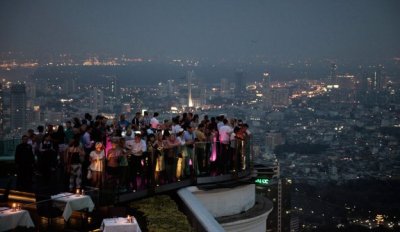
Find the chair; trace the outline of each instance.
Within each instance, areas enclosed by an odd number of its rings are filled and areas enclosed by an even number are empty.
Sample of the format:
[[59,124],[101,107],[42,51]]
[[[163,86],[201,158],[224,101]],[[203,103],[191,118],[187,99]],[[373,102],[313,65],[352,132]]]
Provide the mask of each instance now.
[[8,201],[10,191],[12,183],[12,178],[10,177],[7,182],[6,187],[3,193],[1,194],[0,195],[0,203],[7,203]]
[[53,203],[50,197],[50,196],[47,195],[35,194],[36,202],[36,207],[37,213],[40,217],[44,217],[47,218],[49,226],[51,223],[52,218],[56,218],[62,216],[63,212],[62,210],[58,208],[53,206],[52,203]]

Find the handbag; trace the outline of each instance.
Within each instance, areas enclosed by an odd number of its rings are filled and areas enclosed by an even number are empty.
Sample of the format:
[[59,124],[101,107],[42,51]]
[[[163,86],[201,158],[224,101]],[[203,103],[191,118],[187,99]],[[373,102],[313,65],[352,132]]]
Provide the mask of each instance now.
[[92,173],[91,169],[88,169],[87,175],[87,179],[91,179],[92,177]]

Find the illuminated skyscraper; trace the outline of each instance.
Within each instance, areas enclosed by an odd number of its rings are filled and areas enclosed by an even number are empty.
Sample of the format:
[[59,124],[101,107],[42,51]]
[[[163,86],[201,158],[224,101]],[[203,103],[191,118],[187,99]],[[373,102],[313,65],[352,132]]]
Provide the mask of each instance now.
[[337,75],[336,71],[337,69],[337,65],[335,63],[331,63],[329,78],[330,81],[329,81],[331,85],[336,85],[337,83]]
[[192,70],[193,71],[188,71],[187,74],[187,79],[188,95],[188,107],[192,107],[194,106],[192,96],[192,83],[194,76],[194,71]]
[[272,99],[271,93],[272,95],[271,91],[270,80],[270,76],[268,72],[264,72],[266,73],[263,73],[262,84],[262,91],[264,106],[266,109],[270,109],[272,106],[272,102],[271,97]]
[[117,77],[114,75],[110,76],[107,76],[105,77],[107,81],[108,87],[108,94],[107,94],[109,98],[111,103],[114,104],[116,103],[118,97],[119,89],[117,81]]
[[188,72],[187,73],[187,78],[188,98],[188,107],[200,108],[201,106],[205,104],[205,90],[201,84],[198,78],[196,78],[194,71],[190,71]]
[[376,91],[381,91],[383,89],[384,75],[384,69],[383,65],[378,65],[378,66],[375,71],[373,77],[373,89]]
[[91,96],[90,97],[90,104],[94,110],[95,109],[97,111],[102,110],[104,107],[104,95],[102,90],[96,87],[94,87],[90,92]]
[[26,130],[27,121],[26,118],[26,103],[27,105],[26,89],[24,84],[13,84],[11,87],[11,101],[10,106],[11,130],[21,132]]

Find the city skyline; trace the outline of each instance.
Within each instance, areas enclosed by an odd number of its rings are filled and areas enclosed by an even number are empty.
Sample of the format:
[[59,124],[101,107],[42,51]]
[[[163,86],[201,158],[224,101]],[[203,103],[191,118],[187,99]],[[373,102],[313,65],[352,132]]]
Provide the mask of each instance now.
[[117,4],[104,1],[85,1],[84,3],[76,1],[27,1],[1,1],[0,6],[0,25],[2,29],[0,39],[0,52],[17,51],[40,57],[48,54],[67,53],[77,54],[96,53],[104,54],[157,57],[161,56],[182,57],[198,57],[212,59],[244,58],[259,56],[288,59],[303,58],[342,58],[354,60],[365,59],[392,59],[400,56],[400,47],[398,43],[400,36],[399,26],[400,16],[397,12],[400,8],[400,3],[396,1],[281,1],[277,2],[263,1],[206,1],[198,2],[176,1],[163,2],[159,1],[142,2],[136,1],[121,1]]

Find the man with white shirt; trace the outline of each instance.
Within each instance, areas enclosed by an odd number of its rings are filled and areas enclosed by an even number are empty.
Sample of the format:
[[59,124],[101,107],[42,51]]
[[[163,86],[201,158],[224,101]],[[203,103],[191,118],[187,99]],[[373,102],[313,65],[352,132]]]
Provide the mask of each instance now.
[[152,128],[154,131],[158,129],[160,125],[160,124],[157,118],[159,114],[158,112],[154,112],[153,116],[150,121],[151,130]]
[[220,151],[220,155],[218,164],[219,168],[222,173],[226,173],[228,168],[230,165],[229,148],[230,139],[230,135],[233,131],[232,127],[228,124],[228,121],[225,117],[222,122],[223,122],[223,125],[219,127],[218,133],[219,131]]
[[126,141],[126,145],[129,150],[130,150],[131,158],[131,164],[132,170],[131,174],[132,180],[132,184],[133,190],[136,190],[138,187],[137,177],[140,176],[141,182],[142,183],[144,183],[143,167],[142,166],[143,153],[147,151],[147,147],[146,143],[141,137],[141,136],[140,132],[135,132],[135,136],[133,142],[131,141]]

